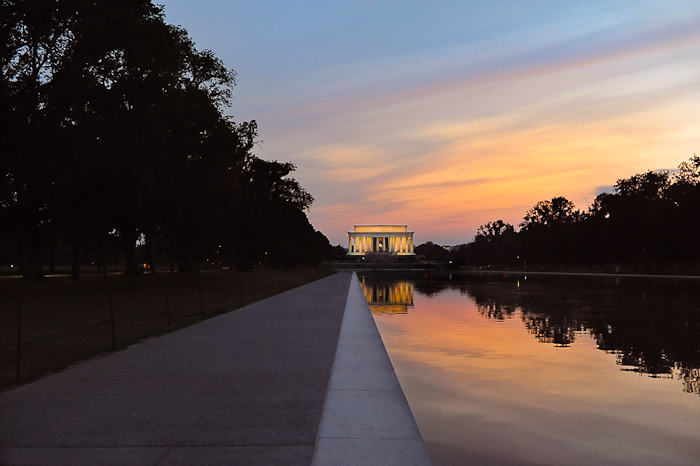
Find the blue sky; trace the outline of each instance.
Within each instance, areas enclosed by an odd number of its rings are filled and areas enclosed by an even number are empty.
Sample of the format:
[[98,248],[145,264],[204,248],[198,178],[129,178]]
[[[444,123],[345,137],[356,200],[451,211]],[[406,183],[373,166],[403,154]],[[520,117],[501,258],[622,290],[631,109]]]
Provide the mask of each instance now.
[[401,2],[165,1],[166,21],[184,26],[200,48],[211,49],[239,74],[233,106],[228,112],[238,121],[256,119],[260,126],[260,158],[294,161],[298,168],[295,177],[318,199],[308,215],[316,228],[324,232],[334,244],[345,243],[354,223],[402,223],[416,231],[416,242],[431,240],[448,245],[468,241],[480,224],[500,218],[516,225],[535,202],[563,195],[585,210],[601,187],[613,185],[617,179],[650,169],[672,169],[698,151],[700,115],[700,3],[687,1],[601,1]]

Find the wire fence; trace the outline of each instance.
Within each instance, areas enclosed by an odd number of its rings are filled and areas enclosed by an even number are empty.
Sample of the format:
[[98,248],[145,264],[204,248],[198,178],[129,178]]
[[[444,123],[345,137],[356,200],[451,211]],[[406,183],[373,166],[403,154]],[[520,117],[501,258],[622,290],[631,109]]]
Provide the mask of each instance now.
[[0,280],[0,391],[15,387],[83,361],[122,349],[145,339],[181,329],[206,319],[211,318],[326,276],[330,273],[327,269],[302,269],[298,270],[259,272],[230,272],[187,274],[159,274],[139,277],[111,276],[105,279],[91,276],[75,282],[66,278],[48,280],[40,283],[27,283],[20,280],[7,278]]

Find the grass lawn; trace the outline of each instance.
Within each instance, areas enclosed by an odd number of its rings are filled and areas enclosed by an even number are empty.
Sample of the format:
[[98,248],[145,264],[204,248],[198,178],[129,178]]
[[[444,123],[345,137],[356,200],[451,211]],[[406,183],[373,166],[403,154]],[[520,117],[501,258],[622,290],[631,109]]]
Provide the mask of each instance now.
[[121,349],[145,339],[183,328],[207,318],[213,317],[328,275],[330,271],[311,269],[253,272],[162,273],[139,276],[110,275],[106,277],[86,276],[77,281],[64,277],[51,278],[39,283],[25,282],[17,278],[0,278],[0,392],[17,386],[18,338],[18,306],[19,310],[19,383],[24,384],[77,363]]

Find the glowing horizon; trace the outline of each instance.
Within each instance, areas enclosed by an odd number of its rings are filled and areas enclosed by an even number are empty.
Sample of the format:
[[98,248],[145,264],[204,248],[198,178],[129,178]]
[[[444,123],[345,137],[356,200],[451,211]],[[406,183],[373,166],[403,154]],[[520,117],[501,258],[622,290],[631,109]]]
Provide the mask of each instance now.
[[257,119],[263,144],[256,154],[265,159],[290,160],[298,166],[295,176],[317,199],[308,216],[316,229],[327,235],[333,244],[346,245],[348,232],[356,224],[410,224],[418,244],[430,240],[444,245],[468,242],[480,224],[498,219],[517,225],[529,207],[542,200],[564,195],[584,211],[599,192],[609,189],[617,180],[651,169],[673,169],[700,150],[700,114],[700,32],[696,27],[700,14],[692,2],[562,2],[445,3],[435,7],[412,2],[400,9],[392,2],[364,5],[316,3],[297,5],[274,1],[233,6],[217,1],[204,2],[206,9],[176,0],[166,2],[167,20],[186,27],[200,47],[210,48],[239,74],[233,111],[236,120]]

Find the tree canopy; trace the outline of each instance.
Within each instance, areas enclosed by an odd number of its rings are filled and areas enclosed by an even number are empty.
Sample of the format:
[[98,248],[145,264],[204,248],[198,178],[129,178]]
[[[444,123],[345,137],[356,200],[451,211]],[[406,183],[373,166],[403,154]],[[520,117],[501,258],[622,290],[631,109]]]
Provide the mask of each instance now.
[[[23,274],[30,280],[42,277],[45,255],[59,242],[71,248],[74,274],[77,278],[82,252],[97,251],[102,258],[105,245],[120,249],[126,273],[138,273],[134,248],[142,242],[149,263],[154,262],[153,248],[167,248],[180,270],[196,270],[200,261],[215,253],[230,266],[253,267],[264,255],[267,266],[295,265],[333,256],[332,248],[323,235],[314,231],[305,215],[314,198],[289,176],[296,168],[293,163],[261,160],[253,154],[258,132],[256,121],[236,123],[223,114],[231,103],[236,74],[209,50],[198,50],[184,28],[166,24],[162,6],[152,4],[150,0],[127,0],[116,2],[101,0],[4,0],[0,7],[0,142],[3,148],[0,158],[0,241],[16,245],[21,257]],[[313,253],[300,253],[303,247],[313,248]]]
[[700,261],[700,243],[696,240],[700,226],[700,157],[694,154],[688,161],[682,162],[675,174],[665,170],[646,172],[618,180],[612,193],[600,193],[585,213],[576,210],[572,202],[561,196],[539,202],[525,213],[519,232],[501,220],[486,223],[479,228],[473,241],[461,248],[455,261],[460,265],[541,268],[577,267],[596,268],[625,267],[633,269],[660,270],[666,268],[697,268]]

